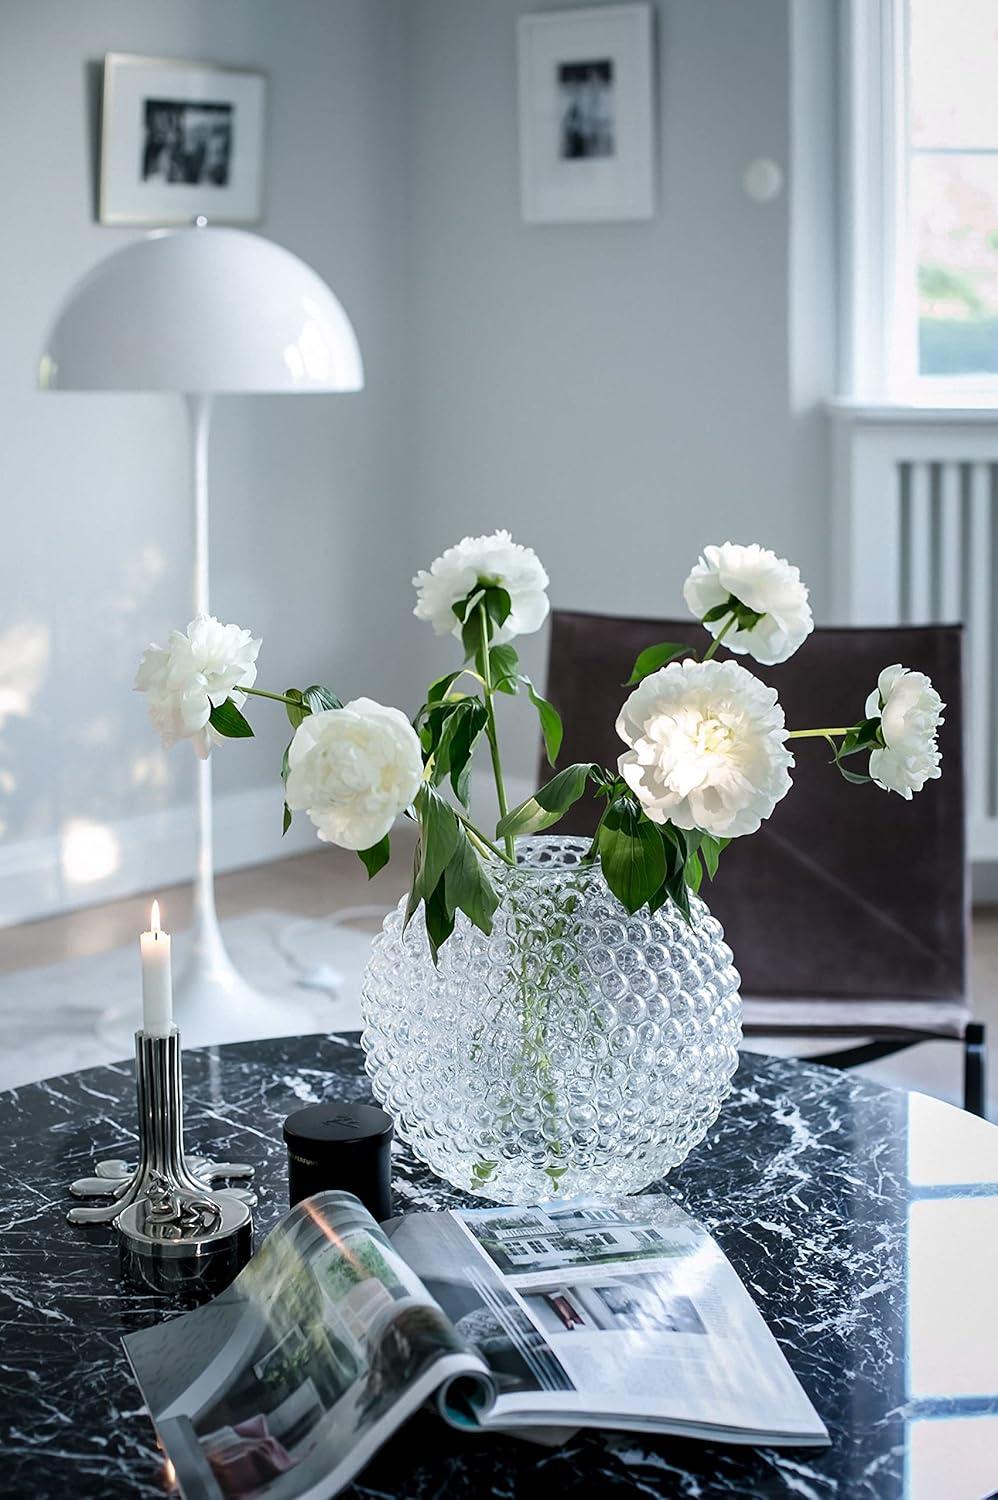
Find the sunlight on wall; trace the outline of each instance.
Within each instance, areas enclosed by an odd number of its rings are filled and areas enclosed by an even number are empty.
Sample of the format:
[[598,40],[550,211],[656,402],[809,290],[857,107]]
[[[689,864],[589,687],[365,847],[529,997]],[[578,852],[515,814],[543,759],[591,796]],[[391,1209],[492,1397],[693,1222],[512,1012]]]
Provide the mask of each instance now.
[[61,834],[61,865],[64,878],[69,884],[80,885],[93,883],[106,878],[117,870],[120,864],[120,847],[118,839],[111,829],[101,824],[82,819],[73,819],[64,825]]
[[118,730],[116,720],[109,715],[102,715],[92,720],[80,728],[78,735],[79,742],[84,745],[95,748],[109,748],[116,743],[118,736]]
[[108,601],[108,607],[117,615],[129,615],[139,610],[146,602],[150,591],[165,575],[168,565],[166,555],[154,544],[145,544],[139,548],[137,553],[123,561],[119,581],[119,591],[115,597]]
[[161,789],[169,784],[169,768],[166,756],[161,752],[153,752],[138,757],[132,762],[131,773],[132,786],[144,788]]
[[49,631],[45,626],[27,622],[13,625],[0,635],[0,731],[9,717],[27,717],[32,701],[44,681],[50,657],[50,642]]

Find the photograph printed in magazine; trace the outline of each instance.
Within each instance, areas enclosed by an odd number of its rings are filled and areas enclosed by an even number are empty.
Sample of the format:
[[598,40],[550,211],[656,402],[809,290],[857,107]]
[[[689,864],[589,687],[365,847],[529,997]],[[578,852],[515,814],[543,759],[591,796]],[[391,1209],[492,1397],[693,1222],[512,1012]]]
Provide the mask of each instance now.
[[398,1426],[428,1400],[454,1428],[506,1429],[554,1443],[578,1426],[602,1426],[767,1445],[826,1443],[828,1434],[734,1270],[708,1234],[664,1195],[405,1216],[380,1227],[351,1195],[327,1191],[295,1206],[228,1289],[207,1306],[125,1338],[126,1351],[185,1500],[324,1500],[343,1488]]

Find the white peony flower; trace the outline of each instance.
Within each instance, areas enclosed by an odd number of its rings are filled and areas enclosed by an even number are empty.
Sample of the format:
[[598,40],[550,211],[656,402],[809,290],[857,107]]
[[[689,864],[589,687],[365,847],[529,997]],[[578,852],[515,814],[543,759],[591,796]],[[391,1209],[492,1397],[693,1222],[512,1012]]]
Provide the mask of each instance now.
[[390,830],[395,819],[415,797],[422,779],[423,765],[418,737],[403,712],[360,697],[339,708],[307,716],[296,731],[289,749],[289,771],[286,783],[286,802],[291,811],[305,811],[318,829],[319,839],[353,850],[366,850],[379,842]]
[[549,581],[547,573],[533,550],[513,542],[508,531],[500,530],[488,536],[468,537],[448,549],[433,562],[429,571],[421,570],[412,581],[418,597],[414,612],[418,619],[430,621],[438,635],[452,634],[461,639],[461,624],[453,612],[453,606],[468,596],[479,584],[500,586],[508,592],[511,600],[511,612],[504,624],[493,631],[492,644],[506,643],[517,636],[534,632],[541,627],[550,609],[546,591]]
[[256,678],[256,661],[262,641],[236,625],[224,624],[210,616],[200,615],[189,623],[186,632],[172,631],[166,648],[151,644],[142,655],[134,688],[147,694],[151,719],[167,748],[182,739],[190,739],[197,754],[204,760],[218,739],[208,722],[211,710],[231,697],[238,707],[246,698],[237,687],[252,687]]
[[617,767],[651,820],[726,838],[754,833],[792,786],[788,771],[795,763],[785,744],[787,733],[777,694],[734,661],[674,662],[643,680],[626,700],[616,723],[617,734],[632,748],[620,756]]
[[[757,544],[744,546],[727,542],[720,546],[707,546],[683,586],[684,599],[694,615],[701,620],[711,610],[723,604],[732,596],[763,617],[748,630],[734,626],[725,633],[723,645],[736,654],[748,654],[764,665],[774,665],[786,660],[799,648],[814,627],[806,586],[801,582],[799,569]],[[710,634],[716,638],[728,623],[728,616],[704,624]]]
[[927,675],[896,664],[883,669],[878,678],[878,688],[869,695],[866,705],[866,718],[878,718],[885,747],[874,749],[870,755],[869,774],[882,789],[896,792],[910,801],[913,792],[922,790],[927,780],[941,777],[941,759],[937,744],[937,729],[943,722],[942,711],[945,706]]

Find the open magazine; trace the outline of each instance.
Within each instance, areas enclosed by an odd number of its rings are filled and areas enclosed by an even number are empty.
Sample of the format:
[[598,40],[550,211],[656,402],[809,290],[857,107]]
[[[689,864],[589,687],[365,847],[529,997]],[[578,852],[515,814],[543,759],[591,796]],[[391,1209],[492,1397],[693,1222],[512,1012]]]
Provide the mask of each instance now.
[[185,1500],[324,1500],[346,1485],[394,1430],[428,1398],[455,1428],[514,1430],[550,1442],[581,1426],[600,1426],[771,1445],[827,1443],[827,1433],[736,1273],[706,1231],[664,1196],[558,1202],[535,1208],[504,1208],[407,1215],[380,1227],[352,1195],[326,1191],[295,1206],[229,1288],[207,1306],[124,1338],[126,1350]]

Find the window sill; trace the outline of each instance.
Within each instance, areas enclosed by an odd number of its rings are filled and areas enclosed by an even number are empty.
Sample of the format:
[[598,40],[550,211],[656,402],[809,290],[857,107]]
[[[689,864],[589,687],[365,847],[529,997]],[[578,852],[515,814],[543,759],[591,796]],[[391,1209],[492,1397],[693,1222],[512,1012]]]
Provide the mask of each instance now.
[[875,400],[841,397],[832,399],[826,404],[833,417],[845,423],[864,424],[920,424],[925,425],[998,424],[998,390],[992,395],[983,394],[950,399],[891,400],[887,399]]

